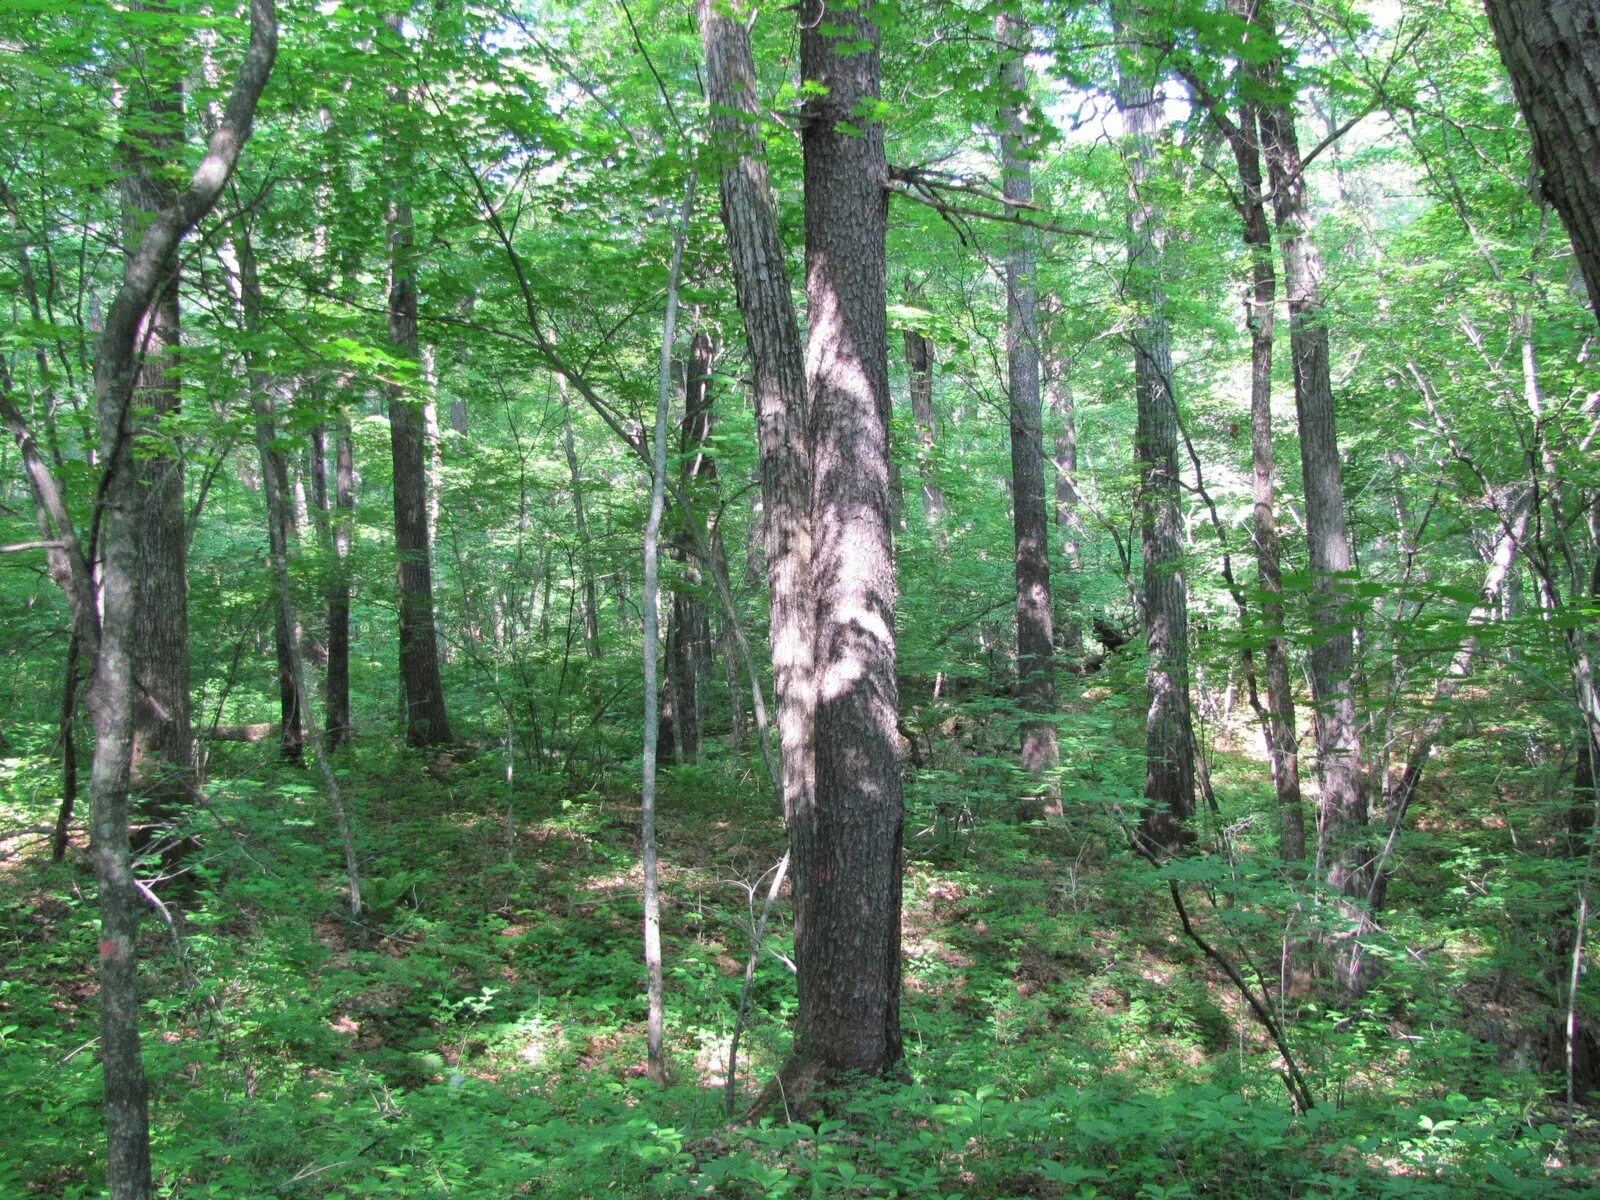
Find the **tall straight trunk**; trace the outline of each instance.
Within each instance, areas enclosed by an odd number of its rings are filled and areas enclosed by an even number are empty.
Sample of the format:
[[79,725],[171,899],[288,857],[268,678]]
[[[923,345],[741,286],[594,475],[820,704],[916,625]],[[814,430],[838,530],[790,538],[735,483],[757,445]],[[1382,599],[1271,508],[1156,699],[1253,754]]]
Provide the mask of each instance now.
[[1078,611],[1082,525],[1079,509],[1077,437],[1075,405],[1068,363],[1056,358],[1047,372],[1046,398],[1056,426],[1053,450],[1054,485],[1054,522],[1064,569],[1054,590],[1055,598],[1060,606],[1061,618],[1055,626],[1059,650],[1071,661],[1081,657],[1083,649],[1082,626]]
[[[709,668],[709,617],[705,601],[699,590],[704,580],[692,546],[691,522],[697,519],[696,513],[680,513],[670,553],[681,566],[687,586],[674,590],[667,644],[667,658],[672,714],[670,728],[672,749],[682,762],[698,762],[701,746],[701,678]],[[714,345],[709,334],[701,330],[692,337],[684,387],[685,402],[679,435],[679,489],[692,505],[699,505],[716,485],[716,462],[708,451],[712,425],[712,396],[709,385]]]
[[[1006,326],[1014,538],[1015,611],[1019,694],[1023,708],[1037,719],[1022,722],[1020,766],[1036,778],[1058,765],[1059,757],[1053,711],[1055,706],[1053,609],[1050,587],[1050,538],[1045,494],[1035,233],[1017,226],[1010,231],[1006,262],[1007,320]],[[1004,197],[1020,207],[1032,203],[1031,171],[1024,119],[1029,81],[1025,58],[1029,40],[1028,27],[1003,14],[997,20],[997,38],[1007,49],[1008,57],[1000,72],[1004,97],[999,115]],[[1043,812],[1059,811],[1059,800],[1049,800],[1048,789]]]
[[[190,725],[187,552],[183,458],[173,426],[180,406],[179,360],[180,329],[178,261],[173,257],[143,318],[137,341],[141,353],[130,432],[137,445],[132,461],[141,494],[141,519],[132,528],[139,565],[134,581],[132,658],[135,681],[132,787],[159,801],[186,798],[193,781],[193,750]],[[122,189],[125,260],[134,258],[150,220],[175,202],[178,188],[166,169],[181,153],[183,138],[183,66],[170,46],[152,38],[140,52],[128,75],[120,152],[125,168]],[[166,2],[134,6],[153,17],[169,12]]]
[[691,171],[676,230],[668,278],[667,300],[659,365],[659,386],[654,426],[650,501],[642,548],[643,570],[642,624],[644,701],[641,821],[644,924],[644,953],[647,969],[647,1031],[648,1075],[659,1084],[667,1083],[668,1070],[663,1043],[664,1009],[664,983],[661,945],[655,795],[659,722],[656,710],[659,588],[659,534],[663,514],[669,418],[672,388],[672,354],[679,297],[680,268],[694,201],[696,175]]
[[1240,136],[1232,139],[1243,192],[1244,239],[1250,251],[1252,279],[1246,320],[1251,336],[1251,427],[1253,526],[1261,618],[1265,627],[1263,647],[1267,691],[1264,733],[1280,817],[1279,856],[1286,862],[1303,861],[1306,851],[1303,804],[1300,785],[1296,718],[1287,651],[1280,552],[1276,525],[1272,411],[1272,372],[1277,284],[1271,237],[1264,204],[1259,149],[1259,115],[1253,102],[1240,107]]
[[807,366],[812,454],[813,585],[816,598],[816,784],[812,807],[791,818],[792,858],[797,885],[795,943],[799,997],[794,1052],[786,1072],[795,1081],[849,1071],[883,1074],[899,1060],[902,789],[899,758],[894,620],[895,588],[889,504],[889,420],[885,256],[887,177],[883,129],[869,114],[879,100],[879,30],[861,5],[814,4],[801,28],[801,74],[807,96],[803,135],[808,323]]
[[1559,214],[1569,233],[1591,302],[1600,317],[1600,3],[1595,0],[1485,0],[1498,48],[1532,137],[1535,164],[1541,175],[1542,192]]
[[[1137,411],[1135,449],[1140,468],[1140,512],[1147,655],[1146,777],[1140,835],[1150,850],[1171,852],[1189,837],[1185,825],[1195,808],[1194,742],[1188,687],[1187,589],[1183,572],[1176,401],[1173,391],[1170,334],[1161,279],[1167,233],[1153,188],[1156,137],[1165,122],[1152,68],[1142,61],[1120,68],[1117,101],[1124,120],[1129,203],[1127,288],[1140,313],[1132,333]],[[1142,11],[1137,9],[1113,13],[1122,29]]]
[[599,656],[597,587],[594,573],[582,477],[576,452],[566,378],[558,374],[557,383],[563,404],[562,427],[563,445],[572,491],[575,534],[578,542],[582,595],[582,615],[586,651],[591,659]]
[[[1318,857],[1327,866],[1329,882],[1345,896],[1364,902],[1371,891],[1371,855],[1367,840],[1367,811],[1361,783],[1361,751],[1354,691],[1354,634],[1344,612],[1353,561],[1344,513],[1342,477],[1335,424],[1328,334],[1321,291],[1322,262],[1309,232],[1310,220],[1292,101],[1284,96],[1280,65],[1273,61],[1258,69],[1259,81],[1272,98],[1259,111],[1262,150],[1267,166],[1290,312],[1290,340],[1300,438],[1308,553],[1313,589],[1313,618],[1319,631],[1310,658],[1321,789],[1318,824]],[[1262,37],[1269,42],[1274,35],[1271,15],[1264,0],[1254,16]],[[1346,988],[1360,992],[1364,982],[1341,967]],[[1366,919],[1354,906],[1349,915],[1364,928]]]
[[930,524],[939,523],[946,511],[946,504],[931,457],[936,441],[936,425],[933,404],[933,343],[917,330],[906,329],[902,337],[914,423],[918,442],[918,459],[922,506],[925,521]]
[[811,477],[805,365],[762,140],[758,97],[743,0],[695,0],[706,65],[706,86],[713,138],[722,156],[720,199],[738,301],[753,367],[766,569],[769,591],[769,631],[778,735],[782,811],[792,830],[798,814],[810,814],[814,784],[813,727],[815,705],[810,510]]
[[[276,423],[276,382],[252,365],[249,380],[252,408],[257,424],[258,458],[267,527],[269,563],[286,562],[294,530],[287,504],[278,502],[288,495],[289,479],[285,457],[274,444]],[[302,712],[294,672],[297,628],[293,622],[293,606],[274,605],[274,646],[280,702],[280,751],[287,762],[303,762]],[[228,267],[233,297],[243,332],[251,338],[259,335],[263,327],[258,272],[250,235],[247,231],[223,244],[221,254]],[[264,420],[268,431],[263,439],[260,426]],[[254,351],[246,355],[254,362]]]
[[[452,742],[440,670],[434,611],[428,493],[427,454],[421,405],[399,384],[390,387],[388,407],[393,473],[395,548],[398,587],[399,651],[407,743],[415,747]],[[389,283],[388,328],[390,342],[399,354],[413,363],[421,360],[417,328],[416,258],[412,210],[404,191],[410,181],[411,163],[403,132],[392,132],[392,194],[388,216]],[[390,99],[398,113],[410,102],[405,88],[397,88]],[[385,19],[395,37],[403,36],[403,18],[394,16]]]
[[[1251,704],[1263,729],[1280,817],[1279,852],[1284,862],[1303,862],[1306,849],[1295,712],[1287,652],[1280,552],[1276,524],[1271,400],[1277,280],[1262,177],[1260,104],[1254,99],[1241,102],[1236,123],[1193,77],[1190,83],[1229,143],[1242,187],[1238,207],[1251,263],[1251,284],[1245,300],[1247,324],[1251,337],[1251,428],[1253,528],[1267,689],[1264,705],[1257,691],[1252,650],[1244,651]],[[1233,0],[1232,11],[1248,22],[1254,15],[1256,0]],[[1246,613],[1240,592],[1241,617]]]
[[319,436],[316,447],[321,484],[318,489],[318,507],[328,514],[328,546],[331,556],[324,597],[326,641],[325,722],[323,735],[331,750],[350,745],[353,736],[350,708],[350,617],[351,591],[349,564],[353,533],[354,485],[353,445],[347,419],[340,415],[333,427],[333,481],[331,504],[326,477],[328,467],[325,434]]

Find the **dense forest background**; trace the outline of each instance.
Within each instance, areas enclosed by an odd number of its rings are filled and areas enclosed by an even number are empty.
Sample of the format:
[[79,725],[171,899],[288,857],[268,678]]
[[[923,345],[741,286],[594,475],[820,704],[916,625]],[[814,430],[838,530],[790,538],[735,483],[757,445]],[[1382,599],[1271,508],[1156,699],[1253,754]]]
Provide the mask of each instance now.
[[525,0],[0,3],[0,970],[0,1194],[23,1196],[1412,1196],[1599,1194],[1600,998],[1586,972],[1597,838],[1600,397],[1592,290],[1600,285],[1600,64],[1596,5],[1517,0],[1044,2]]

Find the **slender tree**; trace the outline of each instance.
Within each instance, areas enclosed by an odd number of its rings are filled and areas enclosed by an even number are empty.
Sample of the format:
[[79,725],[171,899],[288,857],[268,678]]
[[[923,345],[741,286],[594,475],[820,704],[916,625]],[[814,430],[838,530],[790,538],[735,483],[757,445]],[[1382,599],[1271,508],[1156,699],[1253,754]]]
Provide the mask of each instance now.
[[76,530],[60,476],[53,472],[9,393],[9,377],[0,371],[0,415],[16,440],[40,517],[53,535],[47,554],[68,600],[74,631],[92,673],[84,704],[96,731],[90,784],[92,849],[101,915],[99,958],[100,1051],[103,1069],[107,1186],[112,1200],[148,1200],[152,1195],[147,1085],[140,1046],[137,941],[143,888],[133,876],[128,837],[129,794],[137,701],[134,646],[140,635],[137,581],[141,568],[137,532],[150,496],[134,465],[136,395],[141,381],[141,350],[152,310],[169,284],[181,239],[214,207],[250,134],[257,103],[271,73],[278,40],[274,0],[250,0],[250,41],[223,114],[191,179],[144,222],[137,248],[124,261],[123,280],[108,311],[94,352],[93,371],[101,475],[97,495],[99,568],[91,571],[86,543]]
[[[1053,712],[1055,706],[1053,609],[1050,586],[1050,542],[1044,478],[1043,424],[1040,391],[1040,336],[1036,274],[1037,252],[1035,231],[1018,226],[1010,229],[1006,263],[1007,322],[1006,326],[1016,598],[1015,611],[1019,693],[1022,706],[1033,718],[1022,722],[1020,766],[1037,779],[1060,761]],[[1004,13],[997,20],[997,37],[1009,55],[1001,69],[1002,104],[999,115],[1004,197],[1018,208],[1032,204],[1033,192],[1025,114],[1029,82],[1026,57],[1029,47],[1029,27]],[[1043,812],[1059,812],[1059,800],[1051,800],[1046,787]]]
[[[1345,613],[1353,561],[1345,514],[1341,462],[1336,431],[1329,344],[1321,285],[1323,264],[1310,232],[1310,216],[1292,98],[1285,92],[1279,60],[1272,57],[1252,68],[1267,99],[1259,110],[1261,152],[1266,162],[1290,315],[1290,343],[1300,441],[1306,529],[1313,593],[1313,614],[1318,630],[1310,657],[1320,780],[1318,858],[1327,865],[1331,885],[1358,903],[1371,894],[1371,852],[1366,843],[1367,813],[1361,780],[1361,747],[1355,700],[1355,648],[1352,624]],[[1275,25],[1266,0],[1259,0],[1254,16],[1255,35],[1269,46],[1275,39]],[[1367,923],[1358,904],[1350,906],[1350,916],[1360,927]],[[1345,986],[1359,992],[1364,981],[1346,973]]]
[[805,364],[763,146],[754,68],[743,1],[697,0],[714,146],[720,158],[720,199],[738,300],[754,374],[766,568],[769,592],[769,630],[778,734],[782,809],[791,826],[796,813],[809,813],[814,782],[813,731],[815,696],[813,676],[812,539],[810,521],[810,468]]
[[[1135,452],[1141,470],[1139,499],[1143,566],[1142,598],[1147,648],[1146,776],[1140,834],[1148,849],[1170,851],[1186,840],[1185,822],[1193,815],[1195,802],[1194,744],[1188,687],[1187,595],[1182,558],[1176,398],[1174,394],[1170,335],[1162,273],[1167,231],[1155,190],[1156,136],[1164,124],[1163,101],[1155,89],[1156,74],[1144,50],[1136,50],[1120,62],[1116,98],[1124,122],[1124,159],[1128,180],[1127,293],[1136,314],[1132,335],[1137,414]],[[1143,13],[1118,6],[1113,15],[1124,37]]]
[[[401,383],[390,385],[388,409],[393,470],[395,544],[399,600],[399,648],[407,743],[416,746],[441,744],[453,741],[440,672],[433,597],[432,549],[429,536],[427,452],[422,407]],[[421,359],[417,330],[416,256],[412,208],[406,193],[412,171],[411,152],[403,130],[391,130],[391,193],[387,223],[389,270],[388,323],[389,340],[401,356],[414,363]],[[410,101],[407,88],[397,87],[391,90],[391,108],[402,117]],[[403,37],[403,18],[394,14],[386,19],[387,28],[398,39]]]

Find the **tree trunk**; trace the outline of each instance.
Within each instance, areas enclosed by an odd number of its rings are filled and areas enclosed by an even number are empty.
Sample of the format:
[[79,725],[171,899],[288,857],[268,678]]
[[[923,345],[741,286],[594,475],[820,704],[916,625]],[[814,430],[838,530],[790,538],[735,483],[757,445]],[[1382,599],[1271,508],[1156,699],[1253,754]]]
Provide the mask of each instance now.
[[[1014,537],[1015,610],[1019,696],[1023,709],[1036,718],[1021,723],[1020,766],[1037,780],[1058,765],[1053,665],[1054,635],[1049,563],[1050,544],[1045,492],[1036,266],[1037,250],[1034,232],[1018,227],[1010,229],[1006,263],[1007,317],[1006,334]],[[1030,83],[1025,59],[1029,40],[1029,28],[1003,14],[997,20],[997,39],[1005,45],[1009,56],[1001,69],[1002,105],[999,116],[1004,197],[1020,206],[1032,204],[1031,170],[1023,117]],[[1059,791],[1046,785],[1041,803],[1033,805],[1045,815],[1060,814]]]
[[1543,193],[1559,214],[1569,233],[1591,302],[1600,316],[1600,169],[1600,4],[1593,0],[1485,0],[1498,47],[1532,137],[1535,167],[1539,170]]
[[792,828],[797,814],[811,811],[814,782],[813,729],[815,698],[813,675],[812,540],[810,521],[810,468],[805,365],[761,136],[758,97],[743,0],[697,0],[713,139],[725,157],[720,176],[721,207],[738,300],[753,367],[766,567],[770,598],[769,629],[778,734],[782,809]]
[[1083,651],[1082,625],[1078,611],[1082,526],[1079,508],[1077,448],[1075,406],[1067,362],[1056,358],[1047,374],[1047,394],[1049,406],[1056,422],[1053,459],[1054,475],[1055,527],[1060,543],[1064,570],[1054,591],[1061,618],[1055,626],[1059,649],[1070,663],[1081,658]]
[[[172,257],[136,336],[141,355],[131,422],[135,451],[130,462],[139,482],[141,520],[131,526],[139,567],[134,579],[132,661],[135,680],[132,787],[154,802],[152,813],[161,813],[169,803],[187,798],[193,783],[193,750],[190,727],[184,462],[174,429],[179,407],[179,267]],[[125,259],[133,259],[151,219],[174,204],[178,187],[166,170],[180,155],[183,139],[183,66],[170,45],[151,37],[128,72],[121,156],[126,167],[122,185]],[[154,17],[168,12],[165,2],[134,6]]]
[[563,406],[563,446],[572,490],[575,532],[579,546],[579,560],[582,576],[582,614],[586,651],[590,658],[599,657],[597,589],[593,566],[582,478],[576,453],[566,379],[558,374],[557,383]]
[[946,504],[931,457],[936,441],[936,424],[933,406],[933,343],[917,330],[906,329],[902,337],[912,405],[913,421],[917,433],[919,473],[924,520],[930,525],[939,523],[946,513]]
[[[1163,218],[1152,192],[1156,136],[1163,123],[1162,103],[1155,91],[1153,70],[1144,62],[1120,68],[1117,97],[1127,133],[1125,156],[1129,197],[1127,289],[1140,314],[1132,334],[1137,412],[1135,450],[1140,467],[1140,510],[1147,653],[1146,777],[1139,835],[1153,853],[1175,851],[1191,836],[1185,827],[1195,805],[1194,743],[1188,689],[1187,595],[1183,571],[1176,404],[1173,388],[1170,336],[1161,277],[1166,235]],[[1117,24],[1125,29],[1129,13],[1117,13]]]
[[334,457],[331,508],[326,482],[327,463],[325,435],[319,434],[316,447],[322,484],[318,489],[318,506],[329,515],[328,523],[331,560],[325,594],[326,643],[325,708],[324,737],[330,750],[350,745],[353,736],[350,708],[350,593],[349,560],[353,535],[354,473],[352,440],[347,420],[341,416],[334,426]]
[[668,279],[667,301],[659,366],[659,386],[653,440],[650,502],[642,549],[644,579],[642,600],[644,709],[641,820],[644,920],[644,953],[647,969],[647,1034],[648,1072],[653,1081],[665,1085],[669,1076],[663,1043],[664,995],[657,852],[655,793],[659,725],[657,711],[657,626],[659,603],[659,536],[663,510],[672,383],[672,352],[679,297],[680,268],[693,207],[696,177],[691,171],[676,231]]
[[[265,373],[251,367],[249,382],[252,410],[257,423],[258,461],[263,495],[269,500],[265,507],[270,567],[281,559],[286,563],[293,529],[286,504],[276,502],[289,494],[288,468],[283,455],[273,444],[276,416],[275,383]],[[297,765],[303,761],[302,717],[294,674],[297,628],[290,622],[294,608],[280,604],[274,606],[274,646],[280,702],[279,739],[282,758]],[[242,332],[252,338],[259,334],[263,325],[257,267],[248,229],[222,245],[221,255],[230,274],[229,282]],[[263,441],[259,425],[265,420],[268,431]]]
[[[447,743],[453,741],[441,680],[435,622],[428,516],[427,455],[421,406],[400,385],[392,385],[388,402],[393,470],[394,519],[399,605],[399,660],[403,691],[406,741],[414,747]],[[417,325],[416,257],[411,206],[403,194],[411,175],[409,154],[404,145],[404,133],[394,132],[392,195],[388,217],[389,265],[388,327],[390,341],[400,355],[413,362],[420,361]],[[394,90],[391,101],[397,111],[403,111],[409,100],[404,88]],[[394,37],[403,37],[402,17],[385,18]]]
[[813,585],[816,597],[816,783],[812,806],[790,820],[797,893],[795,943],[799,996],[794,1052],[785,1072],[793,1082],[850,1071],[882,1075],[900,1059],[900,951],[902,799],[897,724],[894,623],[895,588],[889,506],[889,416],[885,259],[887,176],[882,124],[869,116],[879,97],[879,31],[862,6],[814,3],[801,18],[801,69],[807,101],[803,136],[809,338],[806,357],[812,438]]
[[[672,750],[681,762],[696,763],[700,755],[702,722],[700,681],[709,669],[709,615],[700,590],[704,578],[693,550],[691,523],[698,519],[694,512],[678,513],[670,555],[681,564],[685,586],[674,590],[667,644],[667,656],[672,708],[670,727]],[[707,448],[712,428],[712,400],[709,386],[713,354],[711,336],[703,331],[692,336],[685,384],[685,403],[679,435],[679,489],[691,505],[696,505],[716,487],[716,463]]]
[[[1251,704],[1262,726],[1280,815],[1280,857],[1287,862],[1302,862],[1305,856],[1304,812],[1300,785],[1295,711],[1284,630],[1285,619],[1280,554],[1276,525],[1271,399],[1277,281],[1263,187],[1259,104],[1252,99],[1241,103],[1237,124],[1191,77],[1190,84],[1229,143],[1241,183],[1241,196],[1237,205],[1251,262],[1251,285],[1245,301],[1247,325],[1251,335],[1251,431],[1253,523],[1268,694],[1264,705],[1257,693],[1252,650],[1244,650]],[[1235,0],[1233,10],[1248,22],[1254,15],[1254,0]],[[1242,593],[1237,593],[1242,618],[1246,613]]]
[[138,638],[136,578],[140,572],[137,533],[149,495],[134,467],[132,410],[139,379],[139,350],[148,312],[170,286],[174,259],[180,240],[213,207],[250,132],[256,104],[270,74],[276,48],[276,20],[272,0],[251,0],[251,40],[223,118],[189,184],[148,220],[136,250],[125,260],[123,282],[109,310],[93,361],[102,472],[99,595],[96,607],[87,562],[63,508],[55,513],[58,535],[70,545],[73,578],[69,591],[76,625],[92,637],[94,670],[85,702],[96,732],[90,784],[92,844],[102,921],[99,949],[100,1050],[103,1063],[107,1185],[112,1200],[145,1200],[152,1195],[146,1082],[139,1039],[136,940],[141,898],[130,865],[127,818],[135,717],[134,643]]
[[[1260,109],[1261,146],[1267,165],[1289,303],[1291,349],[1301,447],[1309,562],[1313,589],[1313,619],[1319,631],[1310,659],[1321,787],[1319,807],[1319,859],[1328,865],[1330,883],[1345,896],[1363,903],[1371,891],[1371,849],[1367,844],[1367,813],[1361,783],[1361,752],[1354,692],[1354,635],[1344,612],[1353,560],[1344,515],[1342,477],[1335,425],[1328,336],[1320,287],[1322,266],[1309,230],[1308,204],[1291,100],[1284,96],[1279,64],[1267,63],[1258,79],[1274,98]],[[1258,9],[1255,21],[1266,41],[1273,39],[1272,19],[1264,2]],[[1364,982],[1341,966],[1344,985],[1353,993],[1363,990]],[[1367,918],[1353,905],[1348,913],[1359,929],[1368,926]]]

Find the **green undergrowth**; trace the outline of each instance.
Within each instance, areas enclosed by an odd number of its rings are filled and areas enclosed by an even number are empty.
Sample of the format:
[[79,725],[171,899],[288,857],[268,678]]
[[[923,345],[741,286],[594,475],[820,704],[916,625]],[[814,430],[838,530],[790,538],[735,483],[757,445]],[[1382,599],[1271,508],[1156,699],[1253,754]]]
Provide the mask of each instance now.
[[[1229,982],[1181,936],[1162,880],[1127,863],[1114,813],[1127,788],[1125,761],[1104,752],[1062,783],[1067,815],[1045,826],[1000,818],[1017,783],[980,745],[913,778],[908,801],[902,1077],[838,1090],[804,1123],[778,1108],[757,1124],[725,1121],[722,1090],[753,912],[783,845],[780,826],[743,758],[668,772],[661,794],[669,1046],[674,1076],[665,1090],[644,1079],[637,796],[621,777],[576,795],[551,778],[504,782],[501,763],[359,752],[339,768],[356,820],[369,910],[359,926],[346,918],[336,837],[308,777],[246,749],[213,764],[183,875],[161,885],[176,928],[147,920],[141,942],[155,1159],[161,1196],[338,1198],[422,1196],[1379,1197],[1588,1195],[1594,1131],[1586,1116],[1548,1103],[1545,1085],[1474,1035],[1460,1000],[1482,947],[1456,946],[1424,968],[1394,969],[1357,1011],[1329,1007],[1313,984],[1278,1004],[1319,1106],[1291,1113],[1275,1052]],[[9,836],[0,865],[0,1192],[0,1197],[100,1195],[94,888],[82,852],[54,867],[39,837]],[[1279,944],[1273,872],[1243,845],[1236,861],[1200,860],[1181,881],[1210,937],[1246,957]],[[740,1103],[748,1104],[782,1059],[795,999],[783,905],[757,973],[740,1066]],[[8,827],[41,827],[50,820],[51,774],[40,758],[7,761],[0,815]],[[1261,798],[1223,786],[1236,825]],[[1435,935],[1424,913],[1407,933]]]

